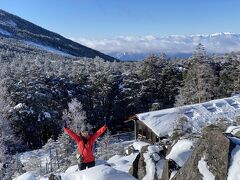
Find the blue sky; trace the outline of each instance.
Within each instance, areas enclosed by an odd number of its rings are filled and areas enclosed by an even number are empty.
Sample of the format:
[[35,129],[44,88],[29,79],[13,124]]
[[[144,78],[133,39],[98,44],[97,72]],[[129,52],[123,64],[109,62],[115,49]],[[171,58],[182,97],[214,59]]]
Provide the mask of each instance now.
[[186,35],[191,34],[208,34],[218,32],[231,32],[240,33],[240,13],[239,9],[240,5],[240,0],[1,0],[0,4],[0,8],[10,12],[41,26],[45,28],[58,33],[67,37],[103,38],[111,38],[119,36],[144,36],[149,35],[158,36],[162,36],[174,34]]

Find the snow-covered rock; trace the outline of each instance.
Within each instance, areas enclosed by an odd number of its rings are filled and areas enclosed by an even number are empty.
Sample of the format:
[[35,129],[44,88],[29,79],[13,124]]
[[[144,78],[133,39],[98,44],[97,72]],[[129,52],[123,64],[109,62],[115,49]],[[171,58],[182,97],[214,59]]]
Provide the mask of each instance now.
[[107,161],[111,166],[112,167],[120,171],[124,171],[124,172],[128,173],[128,172],[132,165],[134,160],[135,160],[138,154],[139,153],[134,153],[128,156],[122,156],[116,155],[111,158]]
[[139,151],[140,152],[142,148],[143,147],[149,145],[149,143],[140,141],[136,142],[134,142],[133,145],[134,149]]
[[109,166],[103,165],[99,165],[101,166],[96,166],[92,168],[81,171],[71,173],[67,173],[63,176],[63,180],[114,180],[134,180],[135,178],[124,172],[120,171],[117,170]]
[[183,140],[179,140],[172,148],[170,153],[166,156],[166,159],[171,159],[175,161],[178,165],[182,167],[190,156],[192,152],[194,144],[194,142],[190,140],[184,139]]
[[35,172],[27,172],[18,177],[12,180],[37,180]]
[[202,157],[200,161],[198,162],[198,166],[199,172],[202,174],[203,178],[201,179],[206,180],[215,180],[215,176],[211,173],[213,172],[210,172],[209,167],[207,164],[206,160],[205,162],[205,157]]
[[231,160],[230,167],[229,167],[227,180],[239,180],[240,178],[240,170],[239,172],[240,166],[240,145],[238,145],[232,150],[231,155]]
[[240,126],[229,126],[226,131],[226,133],[230,133],[235,134],[240,131]]

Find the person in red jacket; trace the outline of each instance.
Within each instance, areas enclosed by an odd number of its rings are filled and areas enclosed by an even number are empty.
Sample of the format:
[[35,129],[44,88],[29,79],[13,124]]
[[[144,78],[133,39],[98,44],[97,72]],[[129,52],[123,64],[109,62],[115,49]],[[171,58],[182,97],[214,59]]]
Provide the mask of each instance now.
[[78,166],[79,170],[87,169],[86,168],[86,167],[90,168],[95,166],[95,158],[93,154],[93,147],[95,142],[99,136],[100,136],[106,131],[107,127],[106,125],[103,126],[92,135],[89,134],[89,129],[85,126],[81,128],[81,132],[78,134],[74,133],[70,128],[69,129],[65,123],[64,130],[76,143],[78,147],[78,152],[80,156],[79,155],[78,162]]

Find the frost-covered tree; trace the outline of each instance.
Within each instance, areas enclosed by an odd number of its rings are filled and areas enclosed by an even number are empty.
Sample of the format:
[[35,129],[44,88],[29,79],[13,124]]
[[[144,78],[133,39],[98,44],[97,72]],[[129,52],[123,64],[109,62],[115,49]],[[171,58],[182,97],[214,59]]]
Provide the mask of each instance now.
[[77,100],[78,99],[74,99],[69,103],[68,104],[68,108],[67,117],[69,118],[70,122],[70,127],[76,132],[78,132],[81,127],[82,126],[87,125],[86,118],[86,113],[83,109],[82,103]]
[[176,106],[179,106],[189,104],[199,103],[204,102],[210,100],[214,97],[215,93],[216,79],[214,72],[214,71],[208,63],[199,63],[197,60],[189,65],[188,69],[185,73],[183,77],[183,86],[181,87],[179,91],[179,95],[177,97]]
[[203,44],[199,43],[196,47],[194,52],[193,53],[193,59],[201,61],[206,60],[206,52],[205,48]]

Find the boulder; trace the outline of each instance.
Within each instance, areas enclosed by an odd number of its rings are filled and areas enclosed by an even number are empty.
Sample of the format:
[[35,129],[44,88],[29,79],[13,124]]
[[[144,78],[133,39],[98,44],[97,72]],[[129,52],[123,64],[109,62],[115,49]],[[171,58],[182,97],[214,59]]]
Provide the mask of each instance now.
[[201,138],[193,151],[191,156],[190,157],[184,165],[177,173],[172,179],[173,180],[202,180],[203,176],[200,172],[199,167],[199,161],[205,159],[203,160],[207,163],[208,169],[215,177],[215,179],[219,180],[223,180],[227,179],[227,175],[229,162],[230,158],[229,155],[233,147],[233,146],[227,137],[224,136],[222,130],[216,126],[211,125],[204,130],[202,138]]

